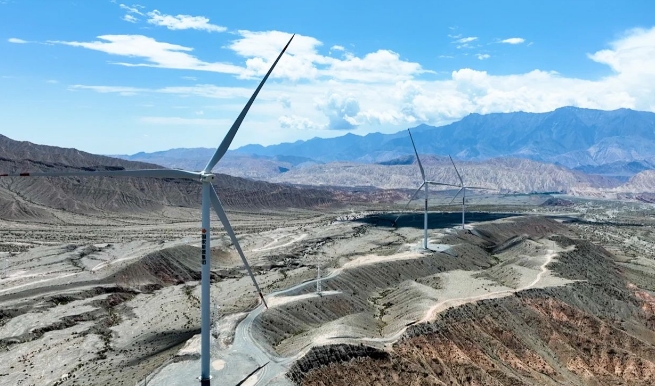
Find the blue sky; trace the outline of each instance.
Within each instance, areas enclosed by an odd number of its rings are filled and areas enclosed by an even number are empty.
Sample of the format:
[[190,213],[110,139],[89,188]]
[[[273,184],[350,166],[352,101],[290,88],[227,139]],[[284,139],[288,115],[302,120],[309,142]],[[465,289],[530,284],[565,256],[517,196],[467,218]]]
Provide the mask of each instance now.
[[547,111],[566,105],[603,109],[630,108],[655,112],[655,2],[643,0],[625,1],[448,1],[378,2],[330,1],[243,1],[210,3],[205,1],[82,1],[0,0],[0,133],[15,139],[110,154],[163,150],[176,147],[216,147],[274,57],[292,33],[299,34],[257,100],[232,147],[253,143],[267,144],[352,133],[393,132],[422,123],[442,125],[474,112]]

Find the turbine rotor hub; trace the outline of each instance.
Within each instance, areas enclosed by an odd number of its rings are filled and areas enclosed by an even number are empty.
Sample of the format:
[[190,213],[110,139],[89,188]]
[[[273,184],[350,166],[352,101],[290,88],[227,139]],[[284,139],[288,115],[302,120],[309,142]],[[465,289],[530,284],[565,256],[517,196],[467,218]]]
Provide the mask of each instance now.
[[215,177],[215,175],[211,173],[202,172],[200,176],[200,181],[203,182],[210,182],[214,181]]

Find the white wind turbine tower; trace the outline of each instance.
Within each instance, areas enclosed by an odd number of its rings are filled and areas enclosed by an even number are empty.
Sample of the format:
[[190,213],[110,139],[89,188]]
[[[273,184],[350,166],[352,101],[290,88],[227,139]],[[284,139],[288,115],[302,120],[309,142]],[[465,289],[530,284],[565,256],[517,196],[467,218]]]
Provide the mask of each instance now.
[[[411,202],[423,187],[425,191],[424,208],[424,233],[423,248],[428,250],[428,207],[429,185],[436,185],[443,186],[460,187],[456,185],[431,181],[426,180],[426,176],[415,146],[412,135],[410,130],[408,128],[408,131],[413,147],[421,174],[422,178],[422,183],[409,199],[408,203],[404,207],[403,211],[407,209],[407,208]],[[394,222],[395,224],[400,217],[399,215]]]
[[220,159],[224,156],[251,106],[268,78],[293,39],[293,35],[278,56],[229,130],[213,156],[204,169],[200,172],[180,170],[162,169],[127,170],[113,171],[44,172],[0,174],[0,177],[56,177],[79,176],[97,177],[106,176],[168,178],[184,178],[194,180],[202,183],[202,190],[201,267],[201,373],[200,380],[201,386],[209,386],[211,377],[210,372],[210,328],[211,318],[210,295],[210,207],[214,209],[241,258],[264,305],[267,306],[262,293],[242,250],[212,183],[215,177],[212,170]]
[[451,156],[449,156],[455,170],[458,178],[460,182],[460,188],[450,203],[452,204],[461,191],[462,195],[462,229],[465,229],[465,210],[466,212],[465,201],[466,189],[490,190],[496,190],[491,188],[471,186],[465,186],[462,177],[457,169]]

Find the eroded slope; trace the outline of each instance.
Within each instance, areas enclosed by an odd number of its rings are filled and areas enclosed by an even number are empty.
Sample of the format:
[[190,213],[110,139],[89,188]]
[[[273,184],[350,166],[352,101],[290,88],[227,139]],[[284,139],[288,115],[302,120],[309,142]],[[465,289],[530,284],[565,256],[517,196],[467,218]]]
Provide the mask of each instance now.
[[[524,290],[507,297],[481,301],[446,310],[432,323],[412,326],[390,352],[359,353],[352,355],[331,356],[326,348],[317,349],[296,364],[290,375],[297,383],[305,385],[368,385],[372,384],[401,385],[650,385],[655,382],[655,321],[652,293],[638,288],[627,280],[612,254],[590,242],[554,235],[550,238],[570,250],[561,253],[549,267],[561,277],[577,281],[562,287]],[[347,352],[353,349],[341,348]]]

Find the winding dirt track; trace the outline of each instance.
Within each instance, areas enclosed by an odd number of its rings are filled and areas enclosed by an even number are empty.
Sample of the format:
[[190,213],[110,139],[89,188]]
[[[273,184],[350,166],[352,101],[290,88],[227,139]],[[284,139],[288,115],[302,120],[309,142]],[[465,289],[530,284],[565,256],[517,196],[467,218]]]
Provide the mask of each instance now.
[[[291,357],[280,357],[258,344],[251,332],[254,320],[265,309],[260,305],[247,316],[238,326],[235,335],[234,345],[245,347],[249,345],[252,355],[257,358],[260,363],[266,363],[261,369],[250,376],[247,381],[249,385],[268,385],[274,380],[281,382],[288,366],[303,356],[313,347],[315,343],[310,343],[301,351]],[[542,256],[543,262],[534,280],[527,285],[516,289],[491,292],[480,295],[443,300],[437,303],[427,311],[424,318],[408,325],[431,322],[438,313],[450,307],[457,306],[481,300],[496,298],[510,295],[514,293],[535,287],[550,270],[547,267],[558,254],[558,252],[571,250],[573,247],[565,249],[547,249],[546,254]],[[359,343],[372,342],[388,344],[393,344],[404,334],[408,326],[406,326],[391,336],[379,338],[362,338],[350,337],[326,338],[320,343],[325,344],[341,342],[345,339],[352,343]],[[315,284],[316,280],[312,280],[288,289],[267,295],[267,300],[272,303],[276,297],[298,289]],[[343,269],[337,269],[322,280],[333,277],[341,273]]]

